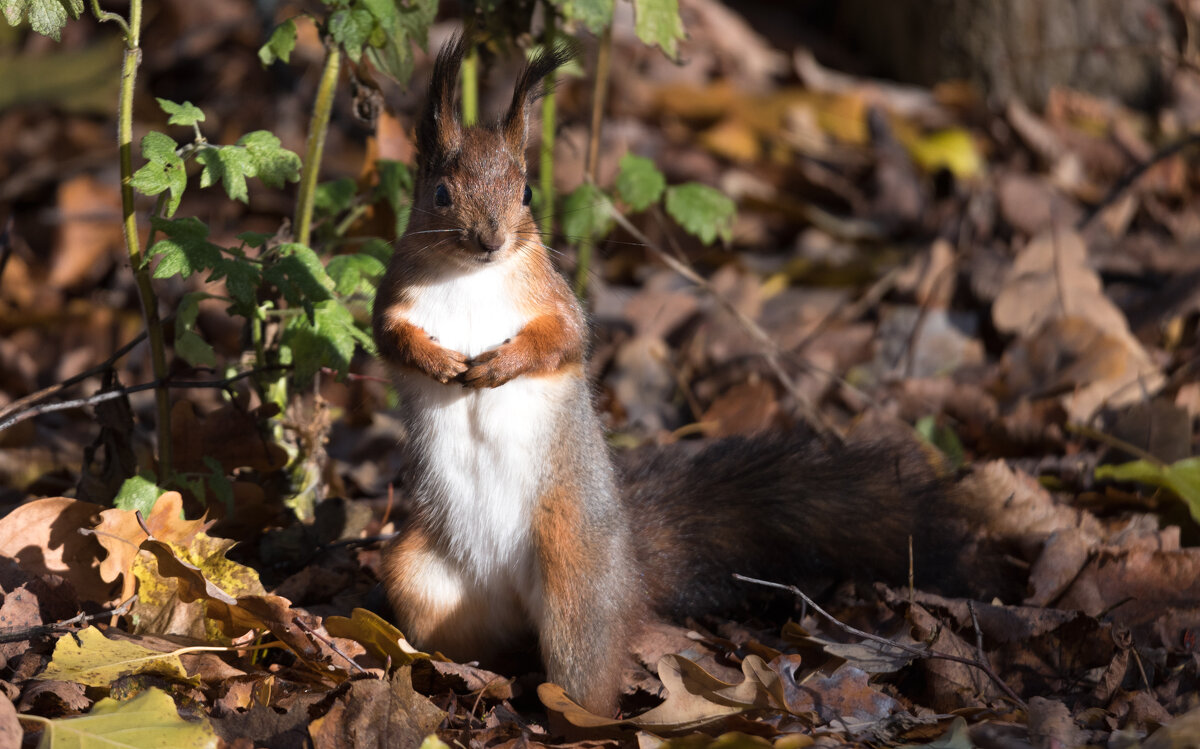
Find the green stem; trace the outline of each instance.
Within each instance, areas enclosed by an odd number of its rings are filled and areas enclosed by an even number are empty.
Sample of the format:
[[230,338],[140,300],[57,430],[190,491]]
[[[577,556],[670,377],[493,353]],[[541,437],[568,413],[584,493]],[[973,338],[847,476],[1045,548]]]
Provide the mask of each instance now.
[[[554,82],[548,78],[544,82],[544,96],[542,106],[542,136],[540,150],[540,187],[543,219],[540,229],[543,244],[550,246],[553,240],[555,205],[554,172],[554,150],[556,130],[556,103]],[[551,9],[547,6],[546,25],[544,36],[544,44],[547,49],[552,48],[555,42],[555,16]]]
[[470,127],[475,125],[478,115],[478,68],[479,58],[477,46],[472,45],[465,56],[461,66],[462,112],[463,126]]
[[[611,24],[603,30],[598,50],[595,79],[593,91],[591,129],[585,169],[585,180],[592,184],[596,184],[597,169],[604,109],[606,100],[613,42],[612,28]],[[587,278],[590,268],[594,238],[589,236],[582,241],[579,247],[575,283],[576,295],[581,299],[586,295]]]
[[340,67],[341,52],[337,45],[330,44],[318,89],[310,124],[305,156],[297,199],[295,222],[295,237],[297,242],[307,246],[310,242],[316,188],[319,169],[331,114]]
[[101,22],[112,21],[116,23],[121,27],[123,36],[127,39],[130,37],[130,29],[124,18],[115,13],[104,11],[100,8],[98,0],[91,0],[91,6],[94,16]]
[[[123,61],[119,99],[118,138],[120,158],[123,229],[126,246],[138,291],[150,345],[152,369],[156,381],[157,439],[160,480],[170,477],[173,464],[171,436],[169,391],[166,384],[167,371],[164,339],[156,297],[151,281],[151,271],[139,243],[132,182],[132,111],[137,69],[141,61],[140,36],[142,0],[131,0],[128,23],[124,25],[126,44]],[[107,20],[108,16],[100,13],[98,3],[93,0],[93,10],[101,20]]]

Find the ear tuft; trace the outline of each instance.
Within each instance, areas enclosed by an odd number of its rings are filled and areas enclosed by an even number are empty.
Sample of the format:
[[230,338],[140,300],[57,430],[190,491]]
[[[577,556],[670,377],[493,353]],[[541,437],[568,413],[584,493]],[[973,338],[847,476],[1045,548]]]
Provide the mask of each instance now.
[[469,44],[464,35],[456,35],[444,44],[438,53],[425,107],[417,129],[417,147],[420,163],[426,167],[431,167],[448,159],[460,148],[462,130],[455,101],[455,97],[461,64]]
[[573,41],[561,40],[551,47],[542,49],[529,61],[516,82],[511,105],[501,124],[505,139],[510,149],[519,154],[524,152],[527,136],[529,107],[544,94],[537,86],[547,76],[577,56],[577,46]]

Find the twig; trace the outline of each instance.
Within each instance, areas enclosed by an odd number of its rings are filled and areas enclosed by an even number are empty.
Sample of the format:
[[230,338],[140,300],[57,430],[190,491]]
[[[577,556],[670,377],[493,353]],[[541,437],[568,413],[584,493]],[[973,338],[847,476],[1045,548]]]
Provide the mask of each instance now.
[[12,414],[41,401],[48,397],[64,390],[112,367],[116,361],[128,353],[137,345],[146,339],[147,334],[144,330],[120,348],[104,361],[59,383],[47,387],[16,400],[0,409],[0,420],[5,419]]
[[80,614],[72,618],[49,624],[37,625],[26,627],[10,627],[0,628],[0,643],[21,642],[48,635],[72,631],[77,627],[88,622],[105,617],[115,617],[127,614],[139,596],[135,594],[114,608],[88,615]]
[[391,385],[391,380],[386,378],[349,372],[343,374],[337,370],[324,366],[320,368],[320,372],[324,374],[336,377],[342,377],[347,381],[358,381],[377,382]]
[[356,670],[360,673],[367,673],[366,669],[360,665],[348,656],[334,643],[328,638],[322,635],[306,623],[301,619],[297,617],[294,620],[298,627],[311,636],[327,645],[332,651],[344,659]]
[[163,383],[155,381],[102,392],[89,397],[31,407],[19,412],[0,423],[0,432],[28,419],[48,413],[90,406],[138,392],[156,389],[161,385],[167,388],[226,388],[238,381],[270,370],[285,369],[287,365],[272,365],[242,372],[220,380],[206,381],[167,381]]
[[796,587],[749,577],[734,573],[733,578],[741,581],[791,592],[834,625],[846,633],[872,641],[885,646],[897,649],[922,659],[940,659],[958,663],[980,669],[1012,700],[1023,708],[1028,707],[1018,694],[1003,681],[986,660],[970,659],[930,649],[925,649],[912,646],[860,630],[842,622],[821,608],[818,604]]
[[1101,201],[1089,209],[1079,221],[1076,228],[1081,231],[1089,226],[1092,221],[1106,208],[1112,204],[1135,182],[1150,169],[1160,162],[1176,154],[1189,146],[1200,142],[1200,132],[1194,132],[1164,147],[1154,154],[1147,160],[1136,166],[1124,175],[1110,190]]
[[685,263],[671,255],[637,228],[623,213],[609,203],[610,213],[617,223],[648,248],[668,267],[715,298],[736,321],[765,349],[764,356],[775,376],[793,398],[798,409],[808,423],[816,429],[823,439],[841,442],[841,437],[819,414],[783,367],[781,361],[782,352],[778,345],[762,328],[722,295],[718,293],[707,280]]

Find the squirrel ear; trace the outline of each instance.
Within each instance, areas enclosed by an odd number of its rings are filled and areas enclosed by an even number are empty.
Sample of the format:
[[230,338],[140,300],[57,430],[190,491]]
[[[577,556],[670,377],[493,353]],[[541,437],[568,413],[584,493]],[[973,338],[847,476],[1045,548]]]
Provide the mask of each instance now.
[[523,70],[516,83],[510,107],[502,122],[502,128],[505,139],[510,149],[516,153],[523,154],[526,145],[528,113],[530,105],[545,93],[536,87],[548,75],[574,58],[577,52],[575,44],[567,41],[560,41],[549,48],[544,48],[537,52]]
[[454,153],[460,147],[462,132],[455,105],[455,95],[461,64],[467,48],[467,43],[463,35],[457,35],[444,44],[438,54],[435,64],[426,104],[417,128],[417,150],[424,164],[430,165]]

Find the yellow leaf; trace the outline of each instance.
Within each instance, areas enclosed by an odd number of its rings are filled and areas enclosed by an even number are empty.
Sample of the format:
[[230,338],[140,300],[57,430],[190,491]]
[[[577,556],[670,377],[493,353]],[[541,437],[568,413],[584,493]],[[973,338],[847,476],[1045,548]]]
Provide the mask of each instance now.
[[429,658],[427,654],[418,651],[409,644],[400,630],[373,612],[360,608],[354,608],[351,618],[331,616],[324,620],[326,631],[333,636],[357,641],[376,656],[382,658],[391,657],[393,665],[407,665],[419,658]]
[[187,680],[188,676],[177,655],[152,650],[131,641],[109,640],[94,627],[89,626],[78,633],[77,637],[63,636],[57,641],[51,661],[37,679],[76,682],[95,687],[107,687],[121,676],[136,673],[151,673],[171,678]]
[[984,172],[984,162],[970,133],[962,128],[951,128],[920,137],[906,143],[912,158],[924,171],[933,172],[944,167],[960,179],[970,179],[981,176]]
[[40,749],[64,749],[89,746],[108,746],[147,749],[204,749],[217,746],[218,738],[207,721],[193,723],[180,718],[172,698],[160,690],[151,688],[131,700],[122,702],[109,698],[98,701],[90,713],[82,717],[54,720],[48,723],[38,745]]

